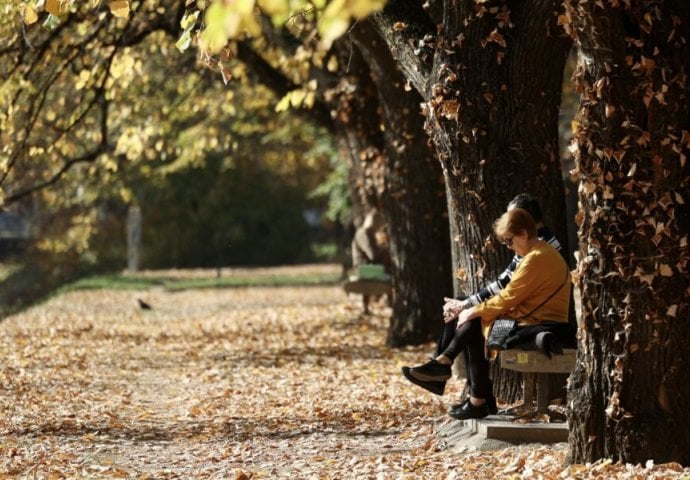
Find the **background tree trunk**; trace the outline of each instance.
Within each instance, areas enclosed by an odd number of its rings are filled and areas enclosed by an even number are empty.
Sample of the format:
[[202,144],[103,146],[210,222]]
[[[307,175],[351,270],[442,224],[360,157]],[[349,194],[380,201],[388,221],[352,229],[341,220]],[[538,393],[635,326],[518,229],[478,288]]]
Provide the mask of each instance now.
[[348,164],[348,177],[353,206],[353,220],[356,226],[360,225],[366,212],[372,209],[382,210],[385,187],[385,175],[386,163],[385,140],[380,130],[381,121],[376,89],[369,76],[369,68],[359,52],[342,39],[338,44],[340,64],[348,64],[347,72],[343,72],[339,81],[330,96],[330,104],[335,126],[334,130],[341,158]]
[[689,286],[687,233],[690,226],[690,173],[687,159],[689,143],[690,103],[687,80],[690,69],[690,4],[682,1],[624,1],[619,8],[599,8],[594,0],[568,3],[569,25],[577,39],[580,51],[577,78],[582,97],[575,127],[581,203],[579,281],[583,302],[578,363],[569,387],[570,461],[580,463],[591,462],[604,457],[633,464],[651,459],[658,463],[674,461],[690,465],[690,411],[686,408],[690,392],[690,329],[688,301]]
[[425,342],[438,336],[443,325],[441,317],[443,298],[452,294],[450,247],[445,192],[440,165],[424,138],[424,120],[419,111],[422,99],[416,91],[406,91],[404,78],[398,69],[388,47],[368,22],[362,22],[353,30],[353,34],[370,67],[372,79],[376,85],[381,108],[382,128],[387,148],[386,188],[384,198],[385,211],[389,222],[392,255],[394,263],[393,278],[394,293],[393,310],[388,337],[388,344],[394,347]]
[[[357,226],[367,210],[379,209],[388,223],[391,252],[394,261],[392,273],[394,291],[393,312],[389,329],[389,344],[393,346],[422,343],[434,337],[440,328],[438,320],[443,296],[451,294],[448,225],[440,166],[423,138],[423,119],[419,114],[419,97],[413,92],[405,92],[403,79],[397,71],[387,46],[378,39],[376,33],[358,28],[351,35],[338,40],[334,47],[341,69],[336,81],[328,72],[318,72],[320,91],[318,106],[311,118],[318,122],[327,122],[336,139],[341,156],[348,166],[349,182],[353,205],[353,220]],[[260,80],[279,94],[284,94],[293,88],[288,78],[272,67],[246,44],[242,44],[242,58]],[[287,33],[273,31],[270,38],[287,51],[293,51],[298,42]],[[369,36],[364,44],[367,59],[351,42],[358,35]],[[323,115],[324,110],[330,110],[330,115]]]
[[391,274],[393,283],[392,313],[387,342],[395,347],[426,342],[437,335],[441,326],[439,319],[443,296],[452,293],[447,217],[443,183],[439,165],[425,141],[420,141],[418,136],[423,135],[423,119],[419,113],[420,98],[415,92],[405,92],[404,80],[398,71],[387,47],[372,28],[361,26],[353,31],[352,38],[364,40],[359,42],[361,50],[345,43],[338,46],[347,55],[348,75],[343,76],[333,108],[337,135],[344,157],[348,159],[354,202],[362,210],[378,208],[387,221],[393,266]]

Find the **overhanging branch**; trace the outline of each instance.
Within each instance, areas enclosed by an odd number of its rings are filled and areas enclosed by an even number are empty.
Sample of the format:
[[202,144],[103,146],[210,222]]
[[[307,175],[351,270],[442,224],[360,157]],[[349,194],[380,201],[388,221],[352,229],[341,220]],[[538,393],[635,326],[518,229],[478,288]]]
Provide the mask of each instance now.
[[[237,51],[237,58],[247,66],[256,77],[258,81],[274,92],[277,96],[282,97],[291,91],[300,87],[290,80],[278,70],[271,65],[249,45],[247,41],[238,42]],[[306,117],[333,132],[334,127],[328,106],[317,100],[311,109],[301,109],[294,111],[298,114]]]
[[437,33],[437,27],[418,1],[410,0],[390,0],[382,11],[372,15],[369,20],[376,28],[389,47],[404,75],[418,92],[424,96],[430,74],[433,57],[431,52],[432,44]]

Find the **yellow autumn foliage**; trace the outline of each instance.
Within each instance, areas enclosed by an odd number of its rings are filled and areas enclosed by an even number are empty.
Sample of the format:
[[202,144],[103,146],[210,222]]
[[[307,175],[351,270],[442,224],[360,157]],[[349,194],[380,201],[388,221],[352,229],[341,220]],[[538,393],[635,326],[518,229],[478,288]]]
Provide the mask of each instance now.
[[320,44],[323,49],[328,49],[334,40],[343,34],[349,27],[353,19],[361,19],[384,6],[386,0],[335,0],[328,3],[284,0],[238,0],[231,2],[220,0],[214,0],[205,13],[205,26],[200,39],[202,49],[211,53],[217,53],[226,46],[228,41],[239,39],[242,35],[259,36],[261,32],[257,19],[258,10],[270,15],[275,23],[282,23],[293,16],[309,11],[313,8],[321,10],[317,17],[318,29],[321,39]]

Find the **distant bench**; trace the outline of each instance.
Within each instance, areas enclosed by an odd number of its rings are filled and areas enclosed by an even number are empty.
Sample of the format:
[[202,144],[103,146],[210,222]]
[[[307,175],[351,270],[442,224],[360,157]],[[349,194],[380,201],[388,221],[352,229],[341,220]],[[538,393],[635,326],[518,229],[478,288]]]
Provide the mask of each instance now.
[[392,290],[392,285],[389,277],[385,272],[383,265],[375,264],[365,264],[358,266],[355,274],[343,284],[344,291],[349,294],[351,293],[363,295],[363,306],[365,314],[369,312],[369,300],[373,297],[378,297],[385,294],[390,301]]
[[500,367],[524,373],[524,404],[529,406],[534,400],[534,388],[536,383],[537,399],[537,413],[548,413],[549,398],[549,375],[556,374],[570,373],[575,368],[577,349],[563,349],[563,354],[553,354],[551,359],[539,351],[531,350],[509,349],[500,352]]

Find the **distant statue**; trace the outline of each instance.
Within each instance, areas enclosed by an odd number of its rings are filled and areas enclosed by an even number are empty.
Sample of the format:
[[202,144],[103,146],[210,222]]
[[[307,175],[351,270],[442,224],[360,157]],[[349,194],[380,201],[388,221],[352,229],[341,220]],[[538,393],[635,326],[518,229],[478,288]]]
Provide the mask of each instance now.
[[366,216],[362,224],[355,232],[352,243],[353,274],[344,285],[344,289],[348,293],[363,294],[363,301],[364,313],[369,313],[369,301],[371,297],[378,297],[385,294],[390,301],[392,289],[391,290],[390,273],[392,264],[388,238],[385,222],[379,212],[372,210]]
[[366,216],[362,224],[355,232],[352,242],[352,254],[353,268],[356,270],[360,265],[367,264],[378,264],[383,265],[386,272],[389,272],[391,261],[388,238],[386,230],[386,226],[381,214],[376,210],[371,210]]

